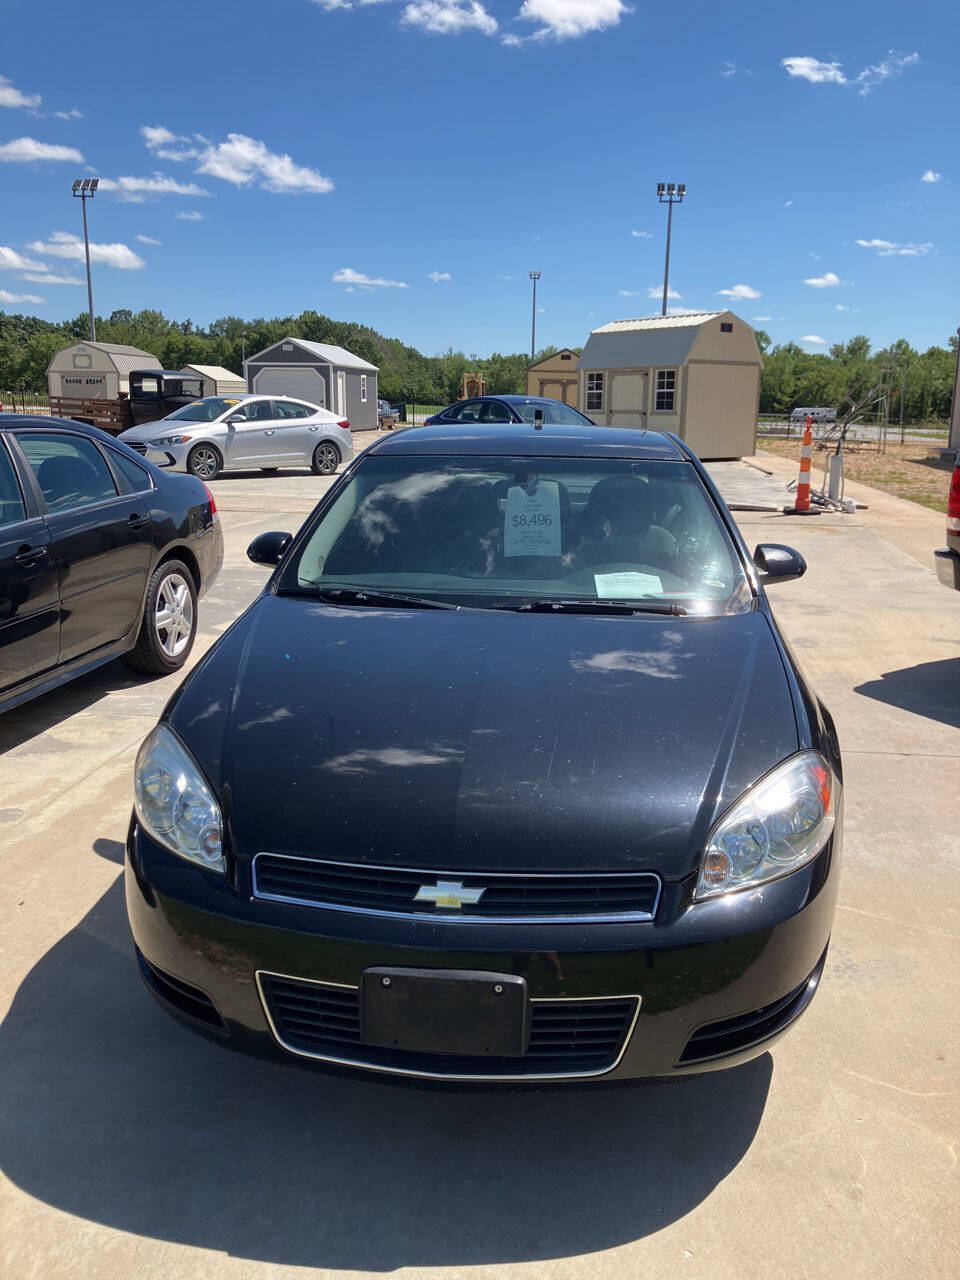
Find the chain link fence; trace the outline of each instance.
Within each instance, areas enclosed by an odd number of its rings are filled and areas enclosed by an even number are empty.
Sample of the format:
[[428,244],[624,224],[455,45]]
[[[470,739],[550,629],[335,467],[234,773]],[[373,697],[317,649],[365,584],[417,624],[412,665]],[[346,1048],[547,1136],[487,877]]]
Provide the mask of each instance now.
[[50,411],[49,406],[49,399],[46,394],[22,389],[0,390],[0,404],[3,412],[48,415]]
[[[945,446],[948,442],[949,422],[934,419],[913,423],[890,423],[885,427],[872,423],[853,423],[847,428],[846,442],[876,443],[883,441],[888,444],[925,443],[932,447]],[[758,421],[757,438],[801,439],[804,431],[804,422],[793,421],[788,417],[761,416]],[[821,439],[836,424],[828,423],[814,423],[812,428],[814,440]]]

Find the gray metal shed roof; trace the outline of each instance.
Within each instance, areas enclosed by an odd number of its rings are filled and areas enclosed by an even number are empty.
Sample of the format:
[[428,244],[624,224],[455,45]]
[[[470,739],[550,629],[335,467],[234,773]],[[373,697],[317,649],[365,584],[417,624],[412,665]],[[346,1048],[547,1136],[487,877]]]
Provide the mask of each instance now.
[[657,316],[615,321],[592,331],[577,364],[577,369],[640,368],[650,366],[680,366],[685,362],[703,325],[727,313],[722,311],[670,316]]
[[198,364],[190,364],[183,367],[182,372],[190,371],[195,372],[206,378],[212,379],[216,381],[233,381],[244,382],[243,376],[235,373],[222,366],[213,366]]
[[292,343],[325,362],[338,367],[374,372],[378,372],[378,366],[368,362],[339,346],[320,343],[292,337],[286,337],[272,344],[266,349],[256,355],[248,357],[247,363],[255,364],[270,351],[284,343]]

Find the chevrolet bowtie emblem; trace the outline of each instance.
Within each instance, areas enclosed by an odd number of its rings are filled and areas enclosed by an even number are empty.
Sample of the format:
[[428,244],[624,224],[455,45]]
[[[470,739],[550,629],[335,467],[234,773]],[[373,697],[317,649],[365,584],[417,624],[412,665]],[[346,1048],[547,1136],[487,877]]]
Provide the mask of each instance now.
[[477,903],[485,892],[484,888],[474,887],[464,887],[463,882],[440,880],[434,885],[421,885],[413,900],[419,902],[432,902],[436,908],[459,910],[465,905],[472,905]]

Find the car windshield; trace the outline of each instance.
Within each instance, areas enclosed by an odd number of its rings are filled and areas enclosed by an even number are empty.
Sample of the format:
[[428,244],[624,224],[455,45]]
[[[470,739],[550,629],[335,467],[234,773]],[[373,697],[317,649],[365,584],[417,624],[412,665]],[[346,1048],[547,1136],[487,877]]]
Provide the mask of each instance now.
[[309,524],[278,584],[278,591],[335,591],[343,588],[396,593],[477,607],[550,607],[549,602],[637,602],[637,609],[673,601],[677,612],[720,615],[752,609],[753,596],[733,543],[695,469],[689,462],[627,459],[382,456],[375,453],[360,462],[334,500]]
[[590,420],[576,410],[558,401],[542,400],[543,401],[514,402],[513,407],[523,421],[533,424],[538,410],[543,412],[542,420],[545,424],[566,425],[591,425]]
[[238,398],[220,397],[208,397],[183,407],[168,415],[165,420],[186,420],[206,422],[213,422],[229,409],[241,403]]

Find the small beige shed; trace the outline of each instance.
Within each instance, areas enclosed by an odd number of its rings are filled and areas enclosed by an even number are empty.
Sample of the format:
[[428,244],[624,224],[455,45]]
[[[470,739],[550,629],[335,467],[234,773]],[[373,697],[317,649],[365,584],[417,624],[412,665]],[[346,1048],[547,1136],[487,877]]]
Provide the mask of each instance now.
[[202,397],[219,395],[242,394],[246,392],[246,381],[242,375],[234,373],[222,366],[212,366],[193,364],[182,367],[180,372],[193,376],[199,376],[202,380]]
[[121,393],[129,394],[129,374],[136,371],[163,368],[158,358],[150,353],[131,346],[102,342],[84,341],[72,344],[55,353],[46,371],[47,390],[50,396],[68,399],[105,399],[116,400]]
[[579,381],[579,408],[598,424],[671,431],[685,441],[702,459],[735,458],[754,454],[762,361],[751,325],[728,311],[616,321],[592,331],[577,365]]
[[528,367],[526,378],[526,395],[539,396],[555,399],[578,409],[578,390],[577,353],[569,349],[564,349]]

